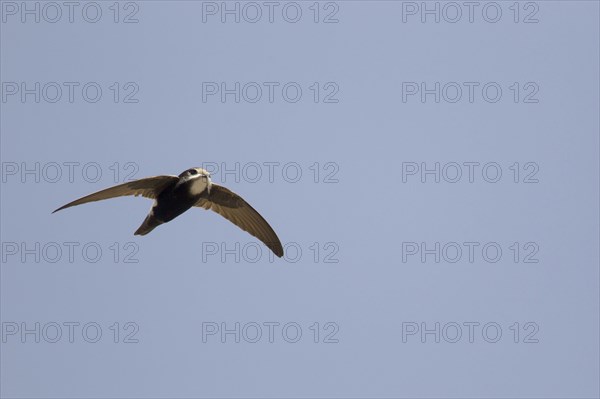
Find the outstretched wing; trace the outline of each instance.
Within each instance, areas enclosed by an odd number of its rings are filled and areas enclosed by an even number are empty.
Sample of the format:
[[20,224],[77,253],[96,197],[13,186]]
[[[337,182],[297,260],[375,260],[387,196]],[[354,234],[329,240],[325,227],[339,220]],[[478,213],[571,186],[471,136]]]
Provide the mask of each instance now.
[[274,231],[264,218],[241,197],[228,189],[213,183],[210,190],[210,194],[205,194],[195,205],[195,206],[214,211],[263,242],[269,248],[279,257],[283,257],[283,248],[279,239]]
[[53,211],[54,213],[60,210],[85,203],[103,200],[123,196],[141,196],[152,199],[155,199],[158,194],[170,184],[175,184],[178,180],[177,176],[165,175],[145,178],[129,182],[105,189],[73,201]]

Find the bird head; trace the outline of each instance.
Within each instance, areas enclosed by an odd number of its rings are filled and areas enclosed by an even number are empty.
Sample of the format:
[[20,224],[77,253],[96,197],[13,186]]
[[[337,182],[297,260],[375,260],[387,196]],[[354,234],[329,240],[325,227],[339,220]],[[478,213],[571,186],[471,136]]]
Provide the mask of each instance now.
[[185,177],[191,178],[196,177],[210,177],[210,173],[204,169],[203,168],[195,167],[196,168],[191,168],[183,172],[179,175],[180,178]]
[[184,182],[188,182],[186,181],[194,180],[198,182],[200,186],[206,186],[210,194],[210,190],[212,183],[210,177],[210,173],[206,170],[202,168],[196,167],[195,168],[191,168],[181,173],[178,177]]

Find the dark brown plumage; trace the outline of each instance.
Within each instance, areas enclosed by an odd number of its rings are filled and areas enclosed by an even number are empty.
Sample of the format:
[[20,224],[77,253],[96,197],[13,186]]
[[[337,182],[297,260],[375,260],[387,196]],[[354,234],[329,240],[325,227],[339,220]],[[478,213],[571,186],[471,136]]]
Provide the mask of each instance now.
[[161,224],[168,222],[193,207],[199,207],[216,212],[242,229],[260,240],[279,257],[283,256],[283,248],[279,239],[274,231],[265,219],[241,197],[225,187],[210,182],[210,175],[206,170],[199,168],[191,168],[178,176],[168,175],[150,177],[129,182],[99,191],[71,202],[57,209],[53,213],[66,208],[90,202],[98,201],[123,196],[141,196],[155,200],[153,207],[142,224],[134,234],[139,235],[145,235]]

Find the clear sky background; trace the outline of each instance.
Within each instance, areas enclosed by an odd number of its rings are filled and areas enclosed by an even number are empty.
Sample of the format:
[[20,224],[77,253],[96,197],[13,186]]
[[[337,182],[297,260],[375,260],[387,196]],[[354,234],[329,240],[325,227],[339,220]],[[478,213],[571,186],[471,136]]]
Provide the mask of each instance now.
[[[422,2],[362,1],[225,3],[240,15],[223,13],[223,2],[159,1],[76,3],[71,10],[61,3],[2,1],[1,48],[1,316],[2,325],[0,394],[4,397],[562,397],[590,398],[599,396],[599,5],[596,1],[476,2],[473,8],[457,3],[424,3],[440,15],[424,13]],[[131,178],[180,173],[189,167],[205,165],[213,169],[213,180],[240,194],[269,221],[287,248],[284,259],[272,259],[263,245],[216,214],[195,208],[144,237],[132,236],[152,204],[148,199],[123,198],[86,205],[51,214],[60,204]]]

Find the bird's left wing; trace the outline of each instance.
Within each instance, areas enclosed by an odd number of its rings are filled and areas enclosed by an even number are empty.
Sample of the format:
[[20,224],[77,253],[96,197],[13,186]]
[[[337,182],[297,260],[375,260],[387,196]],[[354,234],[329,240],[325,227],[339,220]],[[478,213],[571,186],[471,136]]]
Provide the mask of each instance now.
[[141,196],[152,199],[155,199],[162,190],[170,184],[174,184],[178,181],[178,177],[170,175],[164,175],[145,178],[129,182],[105,189],[78,199],[67,204],[53,211],[53,213],[66,208],[86,203],[123,196]]
[[235,193],[224,187],[213,183],[210,190],[210,194],[206,194],[196,202],[195,206],[214,211],[227,219],[242,229],[260,240],[279,257],[283,257],[283,248],[279,239],[274,231],[264,218],[241,197]]

